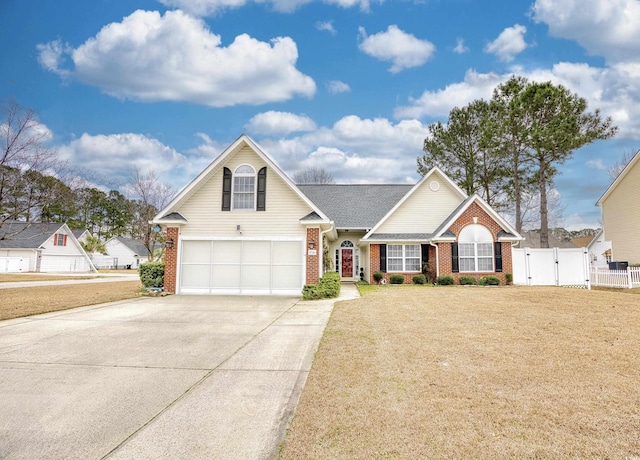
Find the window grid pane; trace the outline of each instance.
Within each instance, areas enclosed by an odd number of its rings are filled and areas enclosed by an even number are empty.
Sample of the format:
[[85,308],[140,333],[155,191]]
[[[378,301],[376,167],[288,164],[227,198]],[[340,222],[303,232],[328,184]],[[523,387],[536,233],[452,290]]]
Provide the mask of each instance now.
[[478,258],[478,271],[493,271],[493,258],[491,257],[489,258]]
[[420,271],[420,258],[407,258],[405,262],[405,270],[408,271]]
[[460,266],[460,271],[465,272],[472,272],[476,271],[475,268],[475,259],[473,258],[460,258],[459,262]]
[[397,257],[402,258],[402,245],[388,245],[387,248],[387,253],[388,257]]

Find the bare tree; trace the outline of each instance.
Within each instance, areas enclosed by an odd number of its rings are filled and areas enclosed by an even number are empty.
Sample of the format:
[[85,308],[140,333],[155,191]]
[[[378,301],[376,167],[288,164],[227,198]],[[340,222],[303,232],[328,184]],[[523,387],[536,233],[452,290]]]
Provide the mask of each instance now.
[[[32,109],[21,106],[12,98],[0,101],[0,112],[2,116],[0,123],[0,228],[8,220],[32,220],[34,215],[38,215],[42,208],[58,198],[57,194],[52,192],[49,187],[41,187],[48,176],[55,176],[57,171],[62,168],[63,162],[58,158],[57,151],[46,146],[52,134],[38,119],[36,112]],[[33,193],[36,190],[43,193]]]
[[621,159],[609,168],[607,172],[611,182],[615,181],[620,174],[629,163],[636,154],[632,151],[628,151],[623,154]]
[[161,183],[156,173],[153,171],[143,174],[138,167],[132,170],[131,182],[127,187],[127,192],[132,198],[131,202],[133,216],[131,232],[131,237],[140,239],[144,244],[148,251],[148,256],[149,260],[154,260],[154,251],[159,243],[163,242],[162,236],[158,233],[154,232],[150,222],[157,213],[167,205],[174,194],[173,188]]
[[294,174],[293,179],[296,184],[331,184],[335,183],[332,174],[323,168],[314,166],[304,170],[298,171]]

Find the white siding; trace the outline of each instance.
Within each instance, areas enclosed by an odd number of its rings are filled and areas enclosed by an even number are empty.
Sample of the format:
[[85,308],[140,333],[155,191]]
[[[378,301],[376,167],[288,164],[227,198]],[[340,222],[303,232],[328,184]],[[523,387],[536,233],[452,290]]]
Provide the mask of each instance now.
[[[118,240],[116,239],[112,239],[105,243],[105,248],[109,256],[117,259],[116,263],[118,267],[125,267],[130,265],[135,270],[139,265],[139,260],[134,252]],[[142,262],[146,261],[145,257]]]
[[[450,187],[447,181],[436,172],[424,182],[420,186],[381,226],[376,229],[374,233],[429,233],[434,231],[456,208],[462,200],[456,191]],[[436,191],[432,190],[430,186],[432,182],[436,182],[440,188]]]
[[[216,171],[214,175],[180,207],[176,210],[187,219],[188,223],[181,228],[181,234],[185,236],[205,236],[210,235],[236,237],[271,236],[300,236],[306,234],[304,227],[298,221],[313,210],[271,169],[267,169],[266,211],[240,210],[222,211],[222,189],[223,167],[229,168],[233,172],[240,164],[250,164],[257,172],[267,164],[248,147],[245,146]],[[243,235],[236,229],[239,224]]]

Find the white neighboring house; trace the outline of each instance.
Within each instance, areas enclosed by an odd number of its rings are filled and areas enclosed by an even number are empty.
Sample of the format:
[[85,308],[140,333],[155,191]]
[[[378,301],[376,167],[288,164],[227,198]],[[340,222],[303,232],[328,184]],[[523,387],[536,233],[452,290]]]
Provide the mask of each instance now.
[[111,237],[105,244],[107,255],[115,259],[114,264],[117,268],[134,269],[138,269],[141,263],[146,263],[149,259],[149,252],[142,241],[133,238],[117,237]]
[[607,241],[605,237],[604,228],[602,228],[591,241],[587,247],[589,254],[591,265],[593,267],[600,267],[607,268],[612,259],[612,245],[611,241]]
[[72,272],[97,272],[90,259],[70,229],[66,224],[52,223],[5,222],[0,229],[0,273],[27,272],[49,272],[53,273]]
[[78,242],[82,243],[86,243],[87,237],[92,235],[91,234],[88,229],[72,229],[72,232],[78,241]]

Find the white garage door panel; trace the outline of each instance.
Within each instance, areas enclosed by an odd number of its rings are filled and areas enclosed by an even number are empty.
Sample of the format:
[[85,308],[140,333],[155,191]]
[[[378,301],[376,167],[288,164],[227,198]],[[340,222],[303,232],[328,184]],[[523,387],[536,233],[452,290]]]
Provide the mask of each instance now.
[[184,240],[182,244],[181,258],[180,293],[247,294],[299,294],[302,286],[303,262],[301,241],[242,240],[222,241],[198,241]]
[[86,272],[90,271],[89,265],[84,257],[80,256],[70,256],[54,255],[56,256],[43,255],[40,262],[40,272]]

